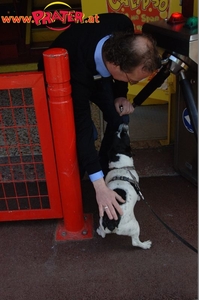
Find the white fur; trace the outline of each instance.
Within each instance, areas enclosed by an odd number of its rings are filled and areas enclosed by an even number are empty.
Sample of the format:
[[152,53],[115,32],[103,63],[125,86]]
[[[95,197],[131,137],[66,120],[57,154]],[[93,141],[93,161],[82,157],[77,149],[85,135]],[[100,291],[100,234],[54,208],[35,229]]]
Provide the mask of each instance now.
[[102,222],[102,218],[100,218],[100,225],[96,232],[104,238],[107,234],[111,233],[115,233],[119,235],[126,235],[131,237],[132,241],[132,245],[135,246],[140,247],[144,249],[150,249],[152,242],[148,240],[142,243],[139,238],[140,232],[140,228],[134,214],[134,207],[136,203],[140,198],[136,192],[134,188],[129,182],[121,180],[110,181],[113,177],[118,176],[124,176],[129,178],[132,180],[131,174],[136,177],[138,183],[139,179],[137,172],[135,170],[124,168],[127,167],[134,167],[133,158],[128,157],[123,154],[118,154],[119,158],[118,162],[112,162],[109,164],[109,168],[116,168],[110,171],[109,171],[106,177],[105,181],[108,187],[113,190],[113,189],[120,188],[126,192],[126,203],[121,206],[123,212],[118,228],[116,228],[111,232],[108,228],[104,229]]

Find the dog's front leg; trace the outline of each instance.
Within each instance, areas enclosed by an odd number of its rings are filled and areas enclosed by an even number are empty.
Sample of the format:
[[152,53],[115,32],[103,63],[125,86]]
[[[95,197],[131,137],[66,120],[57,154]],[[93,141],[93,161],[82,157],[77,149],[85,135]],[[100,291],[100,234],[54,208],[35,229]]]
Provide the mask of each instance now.
[[98,229],[97,228],[97,233],[103,238],[105,238],[106,234],[104,230],[104,228],[102,224],[102,218],[101,216],[100,220],[99,224],[100,222]]

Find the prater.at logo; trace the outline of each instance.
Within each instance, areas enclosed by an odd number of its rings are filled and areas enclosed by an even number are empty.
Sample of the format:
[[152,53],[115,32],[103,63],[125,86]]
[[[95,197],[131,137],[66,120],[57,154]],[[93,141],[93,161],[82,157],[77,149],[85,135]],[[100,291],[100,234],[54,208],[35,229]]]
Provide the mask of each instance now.
[[[64,30],[68,28],[71,24],[73,22],[79,23],[77,22],[83,23],[84,14],[82,12],[74,11],[71,6],[63,2],[62,2],[56,1],[58,2],[53,2],[47,5],[46,6],[43,11],[41,10],[31,12],[34,20],[34,23],[38,26],[42,24],[42,25],[46,25],[49,29],[54,30]],[[60,27],[57,27],[57,23],[58,24],[64,25]]]
[[27,24],[28,23],[33,23],[37,26],[44,25],[48,28],[52,30],[60,31],[61,30],[65,30],[70,27],[72,23],[99,23],[99,15],[90,16],[85,19],[84,13],[80,11],[75,11],[71,6],[64,2],[56,1],[50,3],[42,10],[32,11],[30,16],[1,16],[2,23],[18,23],[22,22]]

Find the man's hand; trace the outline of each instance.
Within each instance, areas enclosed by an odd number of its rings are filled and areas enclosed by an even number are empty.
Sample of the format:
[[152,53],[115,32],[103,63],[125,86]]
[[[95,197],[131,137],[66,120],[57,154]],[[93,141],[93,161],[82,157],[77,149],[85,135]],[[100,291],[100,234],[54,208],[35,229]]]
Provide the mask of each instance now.
[[123,213],[121,208],[117,201],[117,200],[122,203],[126,202],[122,199],[122,197],[112,190],[111,190],[107,187],[103,178],[102,178],[93,182],[93,185],[95,189],[96,194],[96,198],[98,205],[99,209],[99,213],[100,217],[103,217],[104,216],[104,212],[106,212],[109,218],[109,219],[113,219],[117,220],[118,218],[115,210],[117,210],[120,215],[124,214]]
[[[134,109],[134,108],[130,102],[124,97],[120,97],[115,99],[115,106],[116,110],[120,116],[125,115],[132,113],[133,113]],[[122,110],[121,108],[122,106]]]

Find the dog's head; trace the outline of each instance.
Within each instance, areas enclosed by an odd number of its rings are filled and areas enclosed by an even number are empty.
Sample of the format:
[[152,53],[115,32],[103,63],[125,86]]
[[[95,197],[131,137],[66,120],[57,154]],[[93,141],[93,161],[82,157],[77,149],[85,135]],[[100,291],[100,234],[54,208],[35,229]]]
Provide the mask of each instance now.
[[[121,124],[118,129],[118,130],[115,134],[113,141],[112,146],[109,152],[109,163],[119,162],[120,161],[121,163],[121,157],[127,157],[132,159],[132,150],[130,144],[129,130],[129,126],[126,124]],[[128,162],[124,162],[125,164]],[[128,158],[124,159],[127,160],[127,159]]]

